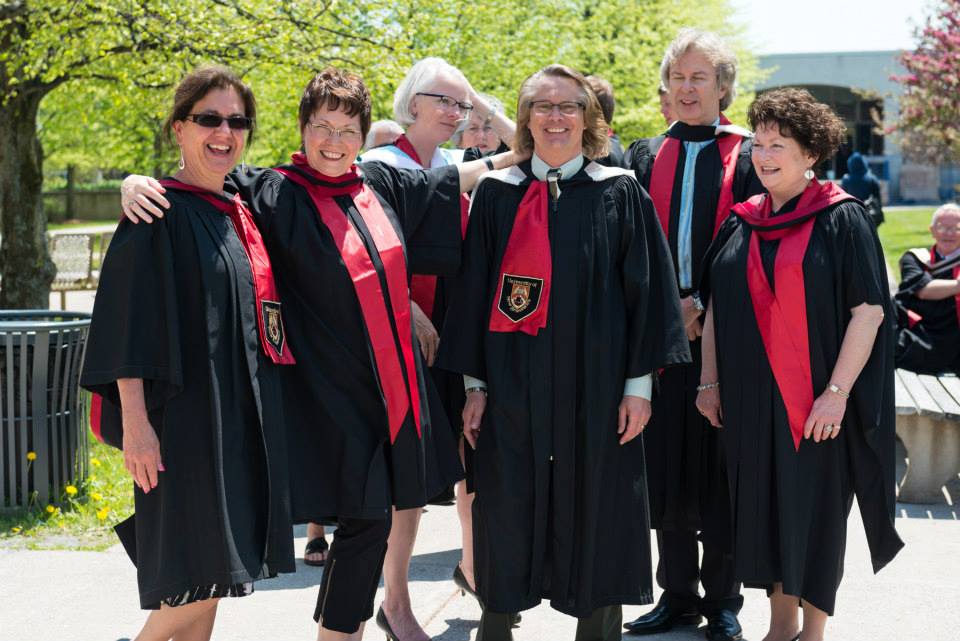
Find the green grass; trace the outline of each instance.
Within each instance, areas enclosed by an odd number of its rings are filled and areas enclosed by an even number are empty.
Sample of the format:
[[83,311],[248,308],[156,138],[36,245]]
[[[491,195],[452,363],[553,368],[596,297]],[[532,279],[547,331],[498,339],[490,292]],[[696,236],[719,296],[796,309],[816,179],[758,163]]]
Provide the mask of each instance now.
[[899,279],[898,262],[903,253],[912,248],[919,247],[928,247],[933,243],[929,230],[930,220],[935,208],[931,207],[912,207],[885,211],[885,223],[880,226],[878,230],[887,262],[893,270],[895,276]]
[[[0,548],[56,549],[60,548],[102,550],[118,542],[112,530],[114,525],[133,513],[133,484],[123,464],[123,457],[120,451],[100,443],[89,434],[90,476],[86,479],[76,481],[76,486],[67,486],[67,491],[56,503],[48,505],[33,504],[26,509],[0,511]],[[72,487],[76,493],[69,493]]]
[[116,225],[118,222],[118,218],[110,218],[112,219],[98,220],[70,220],[57,223],[50,223],[46,226],[48,231],[60,230],[87,227],[98,226]]

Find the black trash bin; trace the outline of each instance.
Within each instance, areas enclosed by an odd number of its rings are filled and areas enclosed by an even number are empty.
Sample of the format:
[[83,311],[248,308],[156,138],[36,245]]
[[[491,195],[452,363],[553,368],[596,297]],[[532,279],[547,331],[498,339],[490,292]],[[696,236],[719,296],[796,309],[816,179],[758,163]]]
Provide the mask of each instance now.
[[[0,310],[0,506],[10,508],[28,506],[35,491],[37,504],[44,505],[60,499],[66,485],[86,476],[88,452],[86,433],[88,395],[80,393],[78,382],[90,323],[90,313],[40,310]],[[27,460],[29,451],[36,454],[34,461]]]

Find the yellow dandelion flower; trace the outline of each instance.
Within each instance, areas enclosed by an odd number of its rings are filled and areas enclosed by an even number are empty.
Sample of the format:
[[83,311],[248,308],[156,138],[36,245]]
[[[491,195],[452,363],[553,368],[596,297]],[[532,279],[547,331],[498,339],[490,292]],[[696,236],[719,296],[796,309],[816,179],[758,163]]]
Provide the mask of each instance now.
[[90,495],[93,500],[93,501],[97,502],[101,501],[103,497],[100,493],[96,492],[95,492]]
[[47,513],[52,514],[56,511],[56,508],[52,505],[47,505],[45,509]]
[[28,451],[26,455],[26,459],[31,462],[36,460],[37,459],[37,455],[35,451]]
[[17,526],[15,526],[11,528],[11,532],[14,534],[17,534],[21,532],[21,527]]
[[106,519],[110,511],[110,508],[106,507],[97,510],[96,515],[98,519],[102,521]]
[[66,493],[70,496],[75,496],[78,492],[77,488],[73,485],[67,485],[65,489]]
[[101,462],[100,460],[96,458],[92,458],[90,462],[93,467],[99,467],[101,466]]

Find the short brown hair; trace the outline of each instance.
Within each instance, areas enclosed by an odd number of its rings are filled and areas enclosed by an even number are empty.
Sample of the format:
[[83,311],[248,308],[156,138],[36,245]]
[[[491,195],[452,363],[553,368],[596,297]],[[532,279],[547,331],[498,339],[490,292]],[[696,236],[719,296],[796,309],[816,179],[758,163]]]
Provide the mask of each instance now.
[[815,157],[818,164],[829,158],[836,152],[846,135],[846,126],[830,107],[817,101],[807,90],[794,88],[784,88],[769,91],[758,96],[751,105],[748,111],[748,120],[753,131],[759,127],[777,125],[781,135],[795,139],[806,152]]
[[254,122],[247,135],[247,142],[251,141],[254,133],[256,114],[256,101],[252,90],[240,78],[237,74],[227,67],[218,65],[200,66],[185,76],[175,88],[172,109],[163,126],[163,133],[168,141],[172,141],[172,126],[174,122],[183,121],[190,115],[195,105],[212,90],[233,88],[244,102],[244,115]]
[[558,77],[571,79],[579,86],[585,106],[584,113],[584,129],[582,142],[583,154],[589,159],[603,158],[609,154],[609,139],[607,135],[608,127],[603,115],[598,99],[584,76],[573,69],[564,65],[554,64],[543,68],[529,76],[521,85],[518,99],[516,133],[513,149],[520,154],[533,153],[534,143],[529,127],[531,103],[538,82],[546,77]]
[[598,98],[604,118],[609,126],[612,122],[613,117],[615,110],[615,100],[613,87],[610,82],[600,76],[590,75],[585,78]]
[[303,132],[314,112],[319,108],[324,106],[331,111],[341,109],[349,116],[359,116],[361,127],[362,137],[365,138],[371,126],[371,96],[360,76],[332,67],[328,67],[316,75],[305,87],[299,106],[299,119],[300,131]]

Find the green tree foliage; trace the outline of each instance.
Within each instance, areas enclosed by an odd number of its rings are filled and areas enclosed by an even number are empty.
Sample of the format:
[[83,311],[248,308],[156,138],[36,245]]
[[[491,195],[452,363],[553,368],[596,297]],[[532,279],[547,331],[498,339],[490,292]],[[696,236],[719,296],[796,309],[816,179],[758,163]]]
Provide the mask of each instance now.
[[[372,91],[375,118],[391,117],[393,91],[411,64],[428,55],[440,56],[462,69],[477,89],[500,97],[512,114],[520,81],[543,65],[557,61],[608,78],[615,87],[618,105],[614,125],[624,142],[663,130],[656,96],[662,52],[682,25],[720,31],[738,46],[744,87],[757,77],[756,64],[731,20],[730,0],[488,0],[478,3],[457,3],[435,0],[0,0],[0,212],[4,245],[0,248],[1,306],[46,306],[45,290],[53,273],[43,245],[44,220],[40,205],[41,143],[51,167],[77,166],[121,169],[159,175],[172,171],[177,156],[158,134],[178,78],[201,62],[218,62],[232,66],[251,83],[258,97],[258,134],[245,159],[258,165],[282,162],[299,144],[295,110],[303,87],[312,74],[331,63],[362,74]],[[740,123],[749,96],[742,96],[727,114]]]
[[[7,307],[47,307],[46,295],[54,270],[46,251],[41,198],[43,158],[38,125],[45,123],[51,147],[68,155],[101,154],[122,159],[123,138],[142,163],[137,168],[158,165],[155,129],[163,100],[156,92],[168,89],[188,70],[203,62],[223,62],[245,73],[269,67],[303,74],[332,62],[362,69],[389,53],[389,43],[375,39],[382,31],[377,16],[386,4],[375,0],[334,1],[284,0],[3,0],[0,4],[0,217],[3,239],[0,248],[0,305]],[[77,138],[69,136],[65,128],[78,129],[84,107],[96,124],[82,130]],[[40,102],[49,95],[55,98],[38,122]],[[101,106],[105,112],[90,111]]]
[[916,49],[901,55],[901,62],[908,73],[893,78],[903,85],[904,92],[901,100],[899,121],[895,128],[901,138],[905,154],[911,159],[933,163],[960,161],[960,0],[941,0],[935,12],[916,33],[918,44]]

